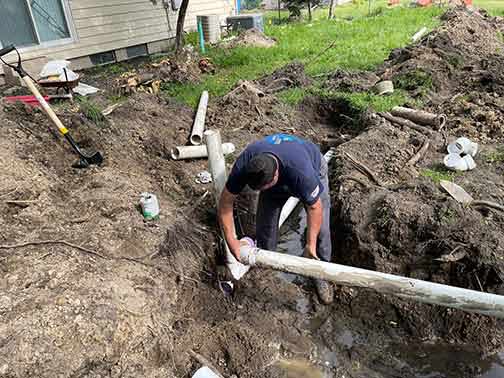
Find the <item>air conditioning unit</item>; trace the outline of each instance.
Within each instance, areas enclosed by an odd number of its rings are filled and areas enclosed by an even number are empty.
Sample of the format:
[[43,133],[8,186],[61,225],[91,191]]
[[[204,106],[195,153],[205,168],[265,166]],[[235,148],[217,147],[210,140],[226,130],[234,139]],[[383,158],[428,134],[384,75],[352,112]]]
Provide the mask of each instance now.
[[261,14],[245,14],[241,15],[227,17],[227,22],[228,26],[231,26],[232,30],[235,31],[246,29],[250,29],[255,28],[263,32],[264,32],[264,28],[263,15]]

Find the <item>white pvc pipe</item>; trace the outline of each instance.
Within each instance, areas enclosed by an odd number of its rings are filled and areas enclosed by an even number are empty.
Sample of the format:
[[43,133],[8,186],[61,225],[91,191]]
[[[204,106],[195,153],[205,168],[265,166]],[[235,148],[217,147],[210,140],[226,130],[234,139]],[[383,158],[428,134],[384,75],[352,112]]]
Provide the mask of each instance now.
[[242,247],[240,251],[241,261],[251,266],[255,265],[333,282],[342,285],[370,288],[384,294],[390,294],[413,301],[443,306],[500,318],[504,318],[504,296],[445,285],[383,273],[310,259],[248,247]]
[[431,113],[426,111],[413,109],[399,106],[396,106],[392,108],[391,112],[393,116],[400,117],[404,118],[421,125],[429,125],[434,126],[440,129],[446,124],[447,118],[446,114],[437,114]]
[[427,33],[428,29],[426,27],[422,27],[412,38],[412,42],[415,43],[420,39]]
[[[226,168],[223,151],[223,147],[219,131],[207,130],[204,134],[206,141],[206,146],[208,150],[208,155],[209,171],[212,175],[214,186],[216,203],[218,208],[221,195],[227,180]],[[231,252],[226,242],[225,243],[227,266],[235,280],[239,280],[248,271],[250,267],[243,264],[238,261]]]
[[194,122],[192,132],[190,138],[190,143],[193,145],[200,145],[203,140],[203,134],[205,126],[205,120],[208,103],[209,97],[208,91],[203,91],[200,100],[198,108]]
[[[283,225],[290,215],[294,210],[300,201],[298,198],[294,197],[290,197],[284,205],[281,211],[279,219],[279,228]],[[328,164],[334,155],[334,151],[332,148],[324,154],[324,158]],[[326,188],[327,191],[330,188]]]
[[[208,157],[207,147],[205,144],[200,146],[182,146],[174,147],[171,151],[171,156],[173,160],[191,159]],[[231,143],[222,143],[222,148],[224,155],[225,155],[235,152],[235,146]]]

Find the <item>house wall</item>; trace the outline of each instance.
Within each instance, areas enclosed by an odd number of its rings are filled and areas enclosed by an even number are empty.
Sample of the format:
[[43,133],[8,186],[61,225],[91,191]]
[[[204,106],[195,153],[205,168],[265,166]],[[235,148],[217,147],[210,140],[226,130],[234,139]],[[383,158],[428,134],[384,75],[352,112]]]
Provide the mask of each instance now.
[[[67,59],[74,60],[73,68],[77,69],[92,66],[88,55],[114,50],[119,60],[125,57],[125,48],[141,44],[148,44],[149,54],[167,50],[170,45],[170,39],[174,38],[176,29],[177,13],[171,9],[171,0],[69,0],[71,18],[70,22],[73,26],[74,42],[45,48],[35,47],[21,49],[21,54],[24,60],[33,62],[46,59]],[[186,18],[186,30],[192,30],[196,29],[196,14],[219,14],[223,16],[230,15],[234,10],[234,0],[191,0]],[[168,2],[169,6],[165,8],[164,1]]]

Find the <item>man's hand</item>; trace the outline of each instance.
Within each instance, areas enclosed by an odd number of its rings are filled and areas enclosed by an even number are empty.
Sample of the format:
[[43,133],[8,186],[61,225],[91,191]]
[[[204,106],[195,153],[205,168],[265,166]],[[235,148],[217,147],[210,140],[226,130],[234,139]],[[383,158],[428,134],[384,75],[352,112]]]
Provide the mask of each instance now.
[[308,245],[306,245],[304,249],[303,257],[318,260],[320,260],[317,255],[316,248]]

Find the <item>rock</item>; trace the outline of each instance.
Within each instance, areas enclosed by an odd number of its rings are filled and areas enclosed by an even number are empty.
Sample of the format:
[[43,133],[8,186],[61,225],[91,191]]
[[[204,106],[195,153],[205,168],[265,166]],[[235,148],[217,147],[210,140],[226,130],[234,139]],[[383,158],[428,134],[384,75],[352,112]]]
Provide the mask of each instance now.
[[6,96],[12,96],[16,95],[24,90],[23,89],[23,88],[19,86],[15,86],[10,88],[9,88],[3,91],[3,94]]
[[12,307],[12,301],[10,297],[6,296],[0,296],[0,313],[4,312],[8,312],[11,311]]

